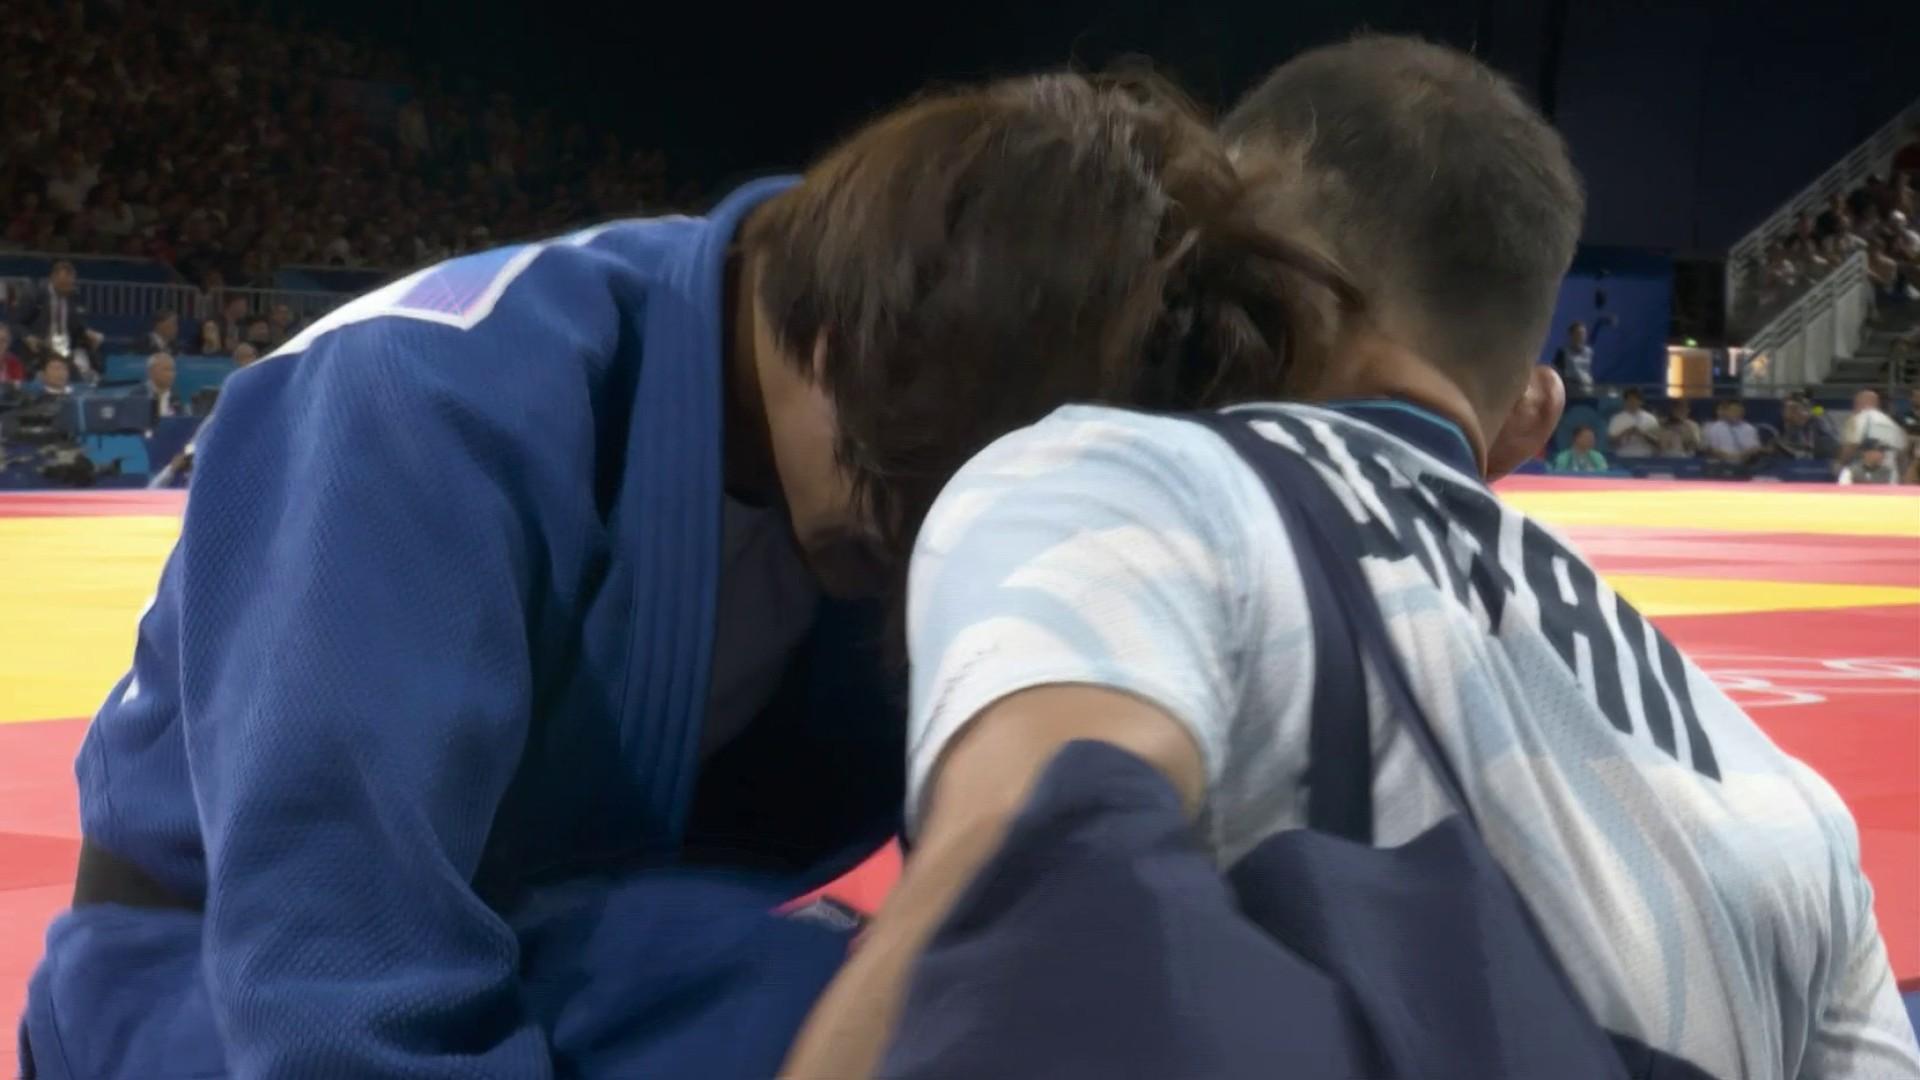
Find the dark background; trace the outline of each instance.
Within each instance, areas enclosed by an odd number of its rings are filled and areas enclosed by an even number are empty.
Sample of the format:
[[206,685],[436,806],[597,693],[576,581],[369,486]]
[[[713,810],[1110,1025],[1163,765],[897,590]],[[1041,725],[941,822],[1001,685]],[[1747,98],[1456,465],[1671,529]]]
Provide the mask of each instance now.
[[278,10],[402,44],[424,63],[572,111],[664,151],[675,173],[715,185],[742,171],[799,163],[866,114],[934,80],[964,79],[1074,62],[1094,68],[1129,53],[1147,53],[1210,104],[1225,104],[1267,69],[1304,47],[1339,39],[1361,27],[1421,34],[1471,49],[1529,89],[1563,128],[1592,190],[1586,242],[1694,252],[1721,250],[1920,92],[1920,1],[1840,2],[1770,0],[1675,3],[1551,0],[1310,0],[1257,3],[1240,0],[1065,0],[862,3],[641,3],[472,0],[274,0]]

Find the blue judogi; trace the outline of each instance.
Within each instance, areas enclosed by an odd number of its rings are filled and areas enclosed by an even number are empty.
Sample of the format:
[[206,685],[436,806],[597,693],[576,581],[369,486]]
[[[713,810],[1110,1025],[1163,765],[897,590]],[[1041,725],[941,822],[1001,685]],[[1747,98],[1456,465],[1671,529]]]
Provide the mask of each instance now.
[[773,905],[848,868],[892,832],[901,798],[902,726],[866,649],[876,636],[865,611],[827,604],[760,719],[703,763],[722,546],[723,280],[727,248],[743,215],[792,181],[761,181],[730,196],[710,216],[617,223],[548,242],[471,255],[416,274],[348,304],[233,380],[197,446],[195,483],[181,538],[141,625],[134,666],[99,712],[77,762],[86,842],[145,872],[163,903],[78,905],[50,928],[24,1031],[45,1076],[327,1076],[768,1075],[845,947],[838,933],[768,914]]

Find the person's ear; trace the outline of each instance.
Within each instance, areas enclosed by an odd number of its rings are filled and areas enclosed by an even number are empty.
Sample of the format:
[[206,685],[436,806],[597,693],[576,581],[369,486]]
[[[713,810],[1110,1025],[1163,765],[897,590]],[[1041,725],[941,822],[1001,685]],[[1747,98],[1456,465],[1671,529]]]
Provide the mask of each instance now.
[[1532,368],[1526,389],[1509,412],[1501,428],[1488,448],[1487,480],[1498,480],[1534,458],[1545,448],[1558,426],[1565,408],[1566,396],[1561,378],[1551,365],[1537,364]]

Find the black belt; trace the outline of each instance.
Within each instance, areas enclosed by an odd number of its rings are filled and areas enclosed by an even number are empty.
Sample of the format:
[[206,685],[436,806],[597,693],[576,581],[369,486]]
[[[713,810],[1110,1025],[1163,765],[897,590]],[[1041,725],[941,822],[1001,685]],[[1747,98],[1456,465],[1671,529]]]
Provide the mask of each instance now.
[[93,904],[111,903],[138,908],[201,911],[201,903],[183,899],[140,867],[83,837],[81,844],[72,905],[78,907]]
[[[73,907],[110,903],[146,909],[201,911],[202,905],[181,898],[138,866],[83,837],[81,843],[72,902]],[[35,1080],[39,1075],[27,1026],[23,1019],[19,1032],[20,1076],[25,1080]]]

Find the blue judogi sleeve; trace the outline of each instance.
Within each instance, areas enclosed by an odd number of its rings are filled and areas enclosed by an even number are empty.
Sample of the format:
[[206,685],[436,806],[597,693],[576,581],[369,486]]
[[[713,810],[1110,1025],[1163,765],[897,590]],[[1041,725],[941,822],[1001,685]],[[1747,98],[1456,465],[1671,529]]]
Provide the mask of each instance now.
[[183,723],[208,868],[204,966],[233,1076],[547,1076],[552,1068],[544,1037],[518,1001],[516,938],[469,885],[530,727],[537,641],[560,639],[597,531],[593,486],[595,391],[620,334],[618,313],[565,302],[579,295],[564,263],[591,256],[565,251],[523,277],[487,320],[466,329],[418,319],[379,317],[330,330],[297,355],[271,359],[235,377],[199,446],[197,474],[178,549]]

